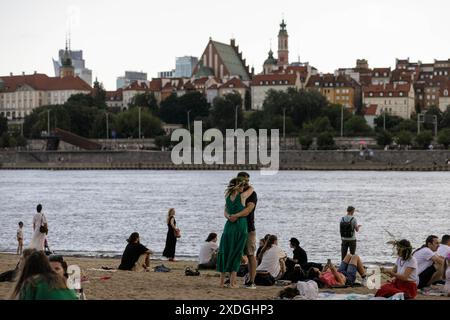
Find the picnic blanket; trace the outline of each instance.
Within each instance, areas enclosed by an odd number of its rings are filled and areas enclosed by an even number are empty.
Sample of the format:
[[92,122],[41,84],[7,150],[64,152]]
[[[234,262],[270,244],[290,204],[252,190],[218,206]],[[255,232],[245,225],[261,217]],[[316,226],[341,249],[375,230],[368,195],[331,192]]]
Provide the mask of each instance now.
[[337,294],[333,292],[320,292],[317,299],[320,300],[404,300],[404,295],[403,293],[399,293],[389,298],[377,297],[374,296],[374,294],[356,294],[352,293],[346,294]]

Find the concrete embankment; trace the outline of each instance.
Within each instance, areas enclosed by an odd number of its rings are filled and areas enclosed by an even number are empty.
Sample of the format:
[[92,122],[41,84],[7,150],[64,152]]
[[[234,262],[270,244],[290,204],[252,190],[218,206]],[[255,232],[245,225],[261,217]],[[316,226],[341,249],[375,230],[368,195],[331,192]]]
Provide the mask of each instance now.
[[[194,164],[186,164],[176,165],[171,161],[171,152],[151,151],[0,151],[0,169],[31,169],[54,170],[135,170],[143,169],[148,170],[256,170],[266,166],[259,164],[220,165]],[[445,150],[425,151],[418,150],[394,151],[374,150],[373,155],[362,154],[358,151],[289,151],[280,151],[279,158],[279,164],[280,170],[384,170],[407,171],[448,171],[450,167],[445,161],[450,157],[450,151]]]

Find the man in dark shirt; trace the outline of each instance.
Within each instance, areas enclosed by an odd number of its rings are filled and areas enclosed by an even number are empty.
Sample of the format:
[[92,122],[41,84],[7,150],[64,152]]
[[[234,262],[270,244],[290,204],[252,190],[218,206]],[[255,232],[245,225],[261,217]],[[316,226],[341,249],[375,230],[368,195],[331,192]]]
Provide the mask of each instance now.
[[286,265],[287,271],[293,271],[296,264],[298,264],[304,269],[306,266],[308,262],[307,254],[304,249],[300,247],[300,243],[298,239],[296,238],[291,238],[290,241],[290,247],[294,249],[293,252],[293,258],[288,258],[286,262]]
[[[254,191],[246,200],[246,205],[245,209],[237,214],[233,215],[229,220],[233,222],[242,217],[247,217],[248,231],[248,235],[247,242],[246,246],[244,250],[244,254],[248,257],[248,266],[249,280],[245,284],[246,288],[255,289],[254,280],[256,275],[256,271],[257,263],[255,254],[256,250],[256,234],[254,220],[254,214],[257,202],[257,195]],[[246,172],[241,172],[236,176],[244,179],[249,182],[250,175]]]
[[128,243],[122,256],[121,263],[118,269],[122,270],[137,271],[148,271],[150,264],[150,256],[154,253],[139,242],[139,235],[137,232],[133,232],[127,240]]

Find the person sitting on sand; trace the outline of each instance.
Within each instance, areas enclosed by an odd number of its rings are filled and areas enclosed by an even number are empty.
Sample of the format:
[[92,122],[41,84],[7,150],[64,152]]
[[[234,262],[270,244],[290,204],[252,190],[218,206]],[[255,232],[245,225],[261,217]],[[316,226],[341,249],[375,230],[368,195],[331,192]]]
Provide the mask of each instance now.
[[398,257],[395,266],[391,269],[387,269],[381,268],[381,272],[391,276],[393,279],[379,288],[374,296],[379,297],[384,297],[388,298],[398,293],[403,292],[406,299],[414,299],[417,294],[417,286],[416,282],[418,278],[417,271],[417,260],[412,255],[412,247],[409,241],[405,239],[395,242],[394,246],[397,250]]
[[261,262],[261,260],[259,259],[262,248],[263,249],[266,242],[270,236],[270,234],[266,234],[264,238],[260,239],[259,244],[259,246],[256,252],[257,265],[259,265]]
[[202,245],[200,251],[199,258],[199,262],[198,269],[216,269],[216,264],[218,247],[217,242],[217,234],[215,233],[210,233],[205,241]]
[[51,268],[48,258],[42,251],[38,251],[32,253],[26,260],[11,297],[12,299],[27,300],[79,300],[74,290],[68,289],[66,281]]
[[418,290],[428,286],[432,284],[434,279],[438,280],[439,277],[441,277],[444,260],[444,258],[436,254],[436,252],[439,246],[439,242],[438,237],[434,235],[428,236],[424,245],[420,248],[414,251],[413,255],[417,261],[418,266],[417,267],[418,277],[417,284]]
[[[278,245],[278,241],[276,235],[270,235],[264,247],[261,251],[259,258],[261,260],[261,264],[257,267],[256,271],[255,284],[264,285],[273,284],[277,280],[281,279],[284,274],[286,270],[285,264],[286,254]],[[267,282],[268,277],[271,281]]]
[[150,264],[150,256],[153,252],[140,243],[139,233],[133,232],[127,240],[128,243],[126,247],[122,256],[121,263],[118,268],[119,270],[138,271],[148,271]]
[[446,292],[448,297],[450,297],[450,253],[449,253],[446,258],[445,262],[444,263],[444,272],[443,277],[445,280],[444,292]]
[[352,286],[355,282],[356,278],[356,274],[359,273],[362,278],[364,284],[366,276],[364,267],[362,262],[359,256],[355,255],[347,254],[343,261],[341,263],[338,269],[336,269],[329,259],[322,272],[317,268],[313,267],[308,270],[308,279],[319,279],[325,286],[329,287],[333,287]]

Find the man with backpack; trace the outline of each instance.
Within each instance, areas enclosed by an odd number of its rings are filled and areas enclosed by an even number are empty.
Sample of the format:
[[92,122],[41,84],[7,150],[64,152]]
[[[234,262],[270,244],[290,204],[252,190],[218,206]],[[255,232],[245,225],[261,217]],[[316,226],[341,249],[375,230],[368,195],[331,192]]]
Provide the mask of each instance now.
[[347,209],[347,215],[343,217],[340,222],[340,231],[342,243],[341,244],[341,249],[342,261],[347,254],[348,249],[350,249],[350,254],[354,255],[356,251],[356,233],[354,232],[359,232],[361,225],[358,225],[355,217],[354,216],[355,208],[350,205]]

